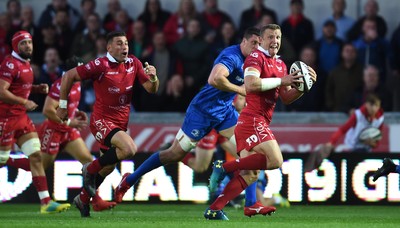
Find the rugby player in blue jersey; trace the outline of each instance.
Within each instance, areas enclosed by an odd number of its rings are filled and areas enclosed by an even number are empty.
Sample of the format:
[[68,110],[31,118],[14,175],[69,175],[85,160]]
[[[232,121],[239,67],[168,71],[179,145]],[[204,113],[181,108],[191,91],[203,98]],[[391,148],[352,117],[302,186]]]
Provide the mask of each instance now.
[[[209,133],[213,129],[236,145],[234,134],[234,130],[239,115],[232,104],[235,94],[247,95],[243,86],[244,79],[242,66],[246,57],[254,50],[258,48],[260,41],[260,29],[250,28],[245,31],[241,44],[228,47],[221,52],[214,62],[214,65],[209,77],[208,82],[204,87],[194,98],[187,109],[185,118],[183,124],[170,148],[153,154],[132,174],[128,173],[124,174],[120,183],[115,191],[115,202],[120,203],[126,191],[138,181],[144,174],[161,166],[181,161],[189,151],[196,147],[197,142]],[[249,200],[246,206],[250,207],[254,205],[259,209],[259,205],[256,201],[255,189],[255,184],[251,190],[254,200]],[[262,214],[263,210],[251,210],[258,214]],[[214,192],[217,189],[209,189]],[[214,216],[212,219],[219,218]]]

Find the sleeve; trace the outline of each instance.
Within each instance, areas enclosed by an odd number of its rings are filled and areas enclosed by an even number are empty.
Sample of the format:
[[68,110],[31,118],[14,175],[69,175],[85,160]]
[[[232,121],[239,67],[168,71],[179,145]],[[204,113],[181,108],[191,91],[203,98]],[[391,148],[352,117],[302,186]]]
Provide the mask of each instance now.
[[16,67],[17,67],[13,62],[8,59],[7,59],[3,61],[1,66],[0,67],[0,79],[6,81],[11,84],[16,74]]
[[151,78],[146,74],[145,74],[142,63],[136,58],[134,58],[135,64],[137,71],[136,70],[137,77],[140,83],[142,84],[149,80]]
[[235,57],[237,56],[233,55],[229,55],[224,53],[215,60],[214,65],[221,64],[225,66],[228,70],[230,75],[234,70],[236,67],[237,69],[237,65],[236,63],[238,62]]
[[98,58],[96,59],[91,61],[84,65],[78,66],[77,65],[76,69],[79,75],[82,80],[90,79],[95,80],[101,75],[104,73],[106,66],[105,68],[105,63]]
[[48,94],[49,97],[55,100],[59,100],[60,96],[60,90],[61,84],[61,80],[58,80],[54,83],[53,83]]
[[357,116],[353,113],[344,125],[341,126],[332,136],[330,142],[333,145],[335,145],[337,142],[350,128],[355,126],[357,121],[356,117]]
[[256,68],[261,74],[262,70],[262,58],[259,53],[255,51],[256,52],[252,52],[249,56],[246,57],[244,64],[243,69],[250,67]]

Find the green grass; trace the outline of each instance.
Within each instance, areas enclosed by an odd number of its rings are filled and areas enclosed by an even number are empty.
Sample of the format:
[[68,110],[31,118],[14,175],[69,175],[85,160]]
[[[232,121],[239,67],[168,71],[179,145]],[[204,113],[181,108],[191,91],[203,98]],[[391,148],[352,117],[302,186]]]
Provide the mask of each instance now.
[[311,227],[315,228],[326,227],[366,227],[370,228],[375,227],[400,227],[399,207],[393,206],[301,206],[293,205],[289,208],[278,208],[277,212],[271,216],[257,216],[250,218],[244,216],[242,209],[225,208],[230,221],[208,221],[203,218],[203,212],[207,206],[205,205],[179,205],[165,204],[161,205],[145,204],[124,204],[118,205],[113,211],[97,212],[92,212],[92,217],[83,219],[80,215],[77,209],[73,208],[66,212],[58,214],[48,215],[41,215],[39,212],[39,206],[32,204],[6,204],[0,204],[0,227],[39,227],[43,228],[54,227],[105,227],[110,228],[115,227],[119,228],[126,227],[136,228],[155,227],[227,227],[231,228],[238,227],[242,228],[259,227],[273,227],[277,228],[290,227]]

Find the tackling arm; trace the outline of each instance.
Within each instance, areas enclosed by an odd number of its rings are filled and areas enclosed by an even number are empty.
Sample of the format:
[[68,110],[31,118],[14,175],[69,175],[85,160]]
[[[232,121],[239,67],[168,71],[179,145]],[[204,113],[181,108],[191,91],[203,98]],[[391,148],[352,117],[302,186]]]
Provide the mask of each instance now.
[[246,90],[242,87],[229,82],[230,81],[226,78],[229,76],[229,72],[227,68],[223,65],[222,64],[218,64],[213,67],[208,79],[208,83],[212,86],[222,91],[230,92],[234,92],[244,96],[246,95]]

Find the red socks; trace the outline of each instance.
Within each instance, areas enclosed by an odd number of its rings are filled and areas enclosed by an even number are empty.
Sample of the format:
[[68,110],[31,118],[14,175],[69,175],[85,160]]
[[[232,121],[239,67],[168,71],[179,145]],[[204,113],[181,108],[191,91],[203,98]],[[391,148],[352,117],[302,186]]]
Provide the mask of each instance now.
[[229,162],[224,163],[223,166],[224,170],[228,173],[233,172],[237,170],[267,170],[267,161],[266,156],[262,154],[257,153],[252,155],[251,155],[244,158],[237,159]]
[[47,181],[45,176],[33,176],[32,179],[34,185],[39,195],[40,200],[42,205],[44,204],[48,204],[51,200],[48,191]]
[[30,171],[30,163],[28,158],[13,158],[9,157],[6,163],[9,166],[16,168],[20,168],[26,171]]
[[230,182],[228,183],[223,191],[215,201],[210,205],[210,209],[213,210],[222,210],[226,204],[237,196],[248,186],[244,179],[243,180],[242,176],[238,175],[230,180]]
[[94,174],[99,172],[103,167],[100,164],[97,158],[96,160],[92,161],[87,168],[87,170],[90,174]]
[[[80,198],[83,203],[85,204],[89,204],[90,202],[90,198],[91,198],[90,196],[84,188],[82,188],[82,190],[80,194]],[[97,196],[97,191],[96,194]]]

